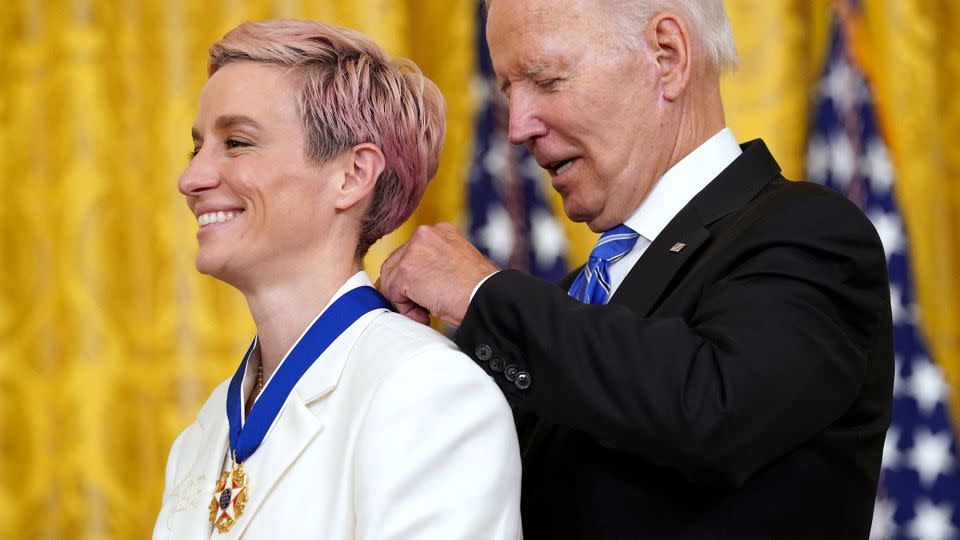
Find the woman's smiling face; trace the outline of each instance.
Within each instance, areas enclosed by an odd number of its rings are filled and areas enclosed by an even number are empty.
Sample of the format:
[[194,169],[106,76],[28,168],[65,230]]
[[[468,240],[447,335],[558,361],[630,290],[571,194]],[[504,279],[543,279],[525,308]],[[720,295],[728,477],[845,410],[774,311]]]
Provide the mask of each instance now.
[[281,68],[253,62],[235,62],[222,67],[211,76],[200,96],[197,116],[193,128],[194,152],[189,165],[179,179],[178,187],[198,221],[198,251],[196,264],[199,271],[235,285],[306,263],[315,252],[334,214],[333,197],[336,191],[332,175],[342,174],[337,157],[320,164],[309,161],[306,154],[303,127],[297,104],[295,79]]

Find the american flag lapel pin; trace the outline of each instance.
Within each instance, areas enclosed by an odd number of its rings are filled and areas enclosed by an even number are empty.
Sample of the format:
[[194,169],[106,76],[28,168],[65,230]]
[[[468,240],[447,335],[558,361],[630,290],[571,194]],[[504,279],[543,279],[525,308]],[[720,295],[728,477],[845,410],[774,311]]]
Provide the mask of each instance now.
[[686,244],[682,242],[676,242],[670,249],[671,252],[678,253],[686,246]]

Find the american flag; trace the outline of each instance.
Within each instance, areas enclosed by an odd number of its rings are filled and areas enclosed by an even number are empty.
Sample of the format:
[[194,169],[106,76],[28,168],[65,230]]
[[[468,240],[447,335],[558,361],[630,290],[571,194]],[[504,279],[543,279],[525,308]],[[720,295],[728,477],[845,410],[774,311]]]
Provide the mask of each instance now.
[[505,99],[499,91],[493,72],[485,37],[483,0],[478,1],[476,45],[477,57],[477,72],[471,88],[477,101],[474,137],[474,147],[468,189],[468,234],[472,243],[501,268],[519,269],[548,280],[557,281],[566,274],[566,236],[544,197],[544,172],[528,152],[510,144],[507,138],[508,107]]
[[851,53],[851,25],[859,14],[855,6],[848,4],[837,11],[828,60],[817,91],[807,153],[807,177],[842,192],[862,209],[877,229],[887,256],[894,327],[895,369],[893,416],[883,451],[881,475],[870,538],[938,540],[960,538],[960,478],[954,432],[947,410],[948,386],[937,364],[931,360],[924,343],[912,284],[906,232],[898,210],[894,189],[895,171],[879,129],[870,86]]

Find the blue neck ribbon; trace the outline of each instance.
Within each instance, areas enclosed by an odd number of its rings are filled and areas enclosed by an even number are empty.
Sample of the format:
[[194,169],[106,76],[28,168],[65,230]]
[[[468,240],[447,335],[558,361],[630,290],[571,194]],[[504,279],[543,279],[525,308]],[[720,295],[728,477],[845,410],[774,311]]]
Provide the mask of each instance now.
[[242,382],[249,358],[257,343],[255,338],[230,382],[226,405],[229,424],[229,439],[231,451],[237,463],[242,463],[258,449],[290,393],[301,378],[317,359],[340,335],[363,315],[373,310],[383,308],[391,309],[391,304],[375,289],[369,286],[361,286],[348,291],[340,297],[321,314],[289,352],[252,408],[246,422],[242,422]]

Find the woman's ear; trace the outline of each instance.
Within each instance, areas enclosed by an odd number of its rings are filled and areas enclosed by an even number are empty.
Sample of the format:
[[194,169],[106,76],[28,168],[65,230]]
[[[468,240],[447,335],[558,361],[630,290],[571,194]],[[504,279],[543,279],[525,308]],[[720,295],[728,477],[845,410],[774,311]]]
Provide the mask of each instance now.
[[345,174],[336,199],[335,205],[338,210],[345,210],[350,208],[362,201],[372,192],[380,175],[385,167],[385,158],[381,150],[376,145],[369,143],[361,143],[348,151]]
[[656,54],[663,97],[669,101],[673,101],[682,96],[690,79],[692,54],[690,37],[684,22],[676,15],[670,12],[664,12],[654,17],[650,22],[647,29],[648,44]]

